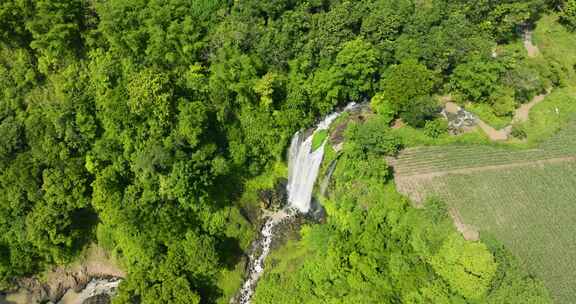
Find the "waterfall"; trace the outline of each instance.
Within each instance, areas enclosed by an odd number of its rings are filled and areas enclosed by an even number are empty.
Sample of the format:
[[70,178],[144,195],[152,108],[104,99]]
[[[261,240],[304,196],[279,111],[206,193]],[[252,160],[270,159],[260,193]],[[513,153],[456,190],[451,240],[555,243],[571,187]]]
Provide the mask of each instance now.
[[[309,212],[311,202],[313,189],[324,154],[324,147],[326,139],[318,149],[312,152],[312,144],[314,135],[318,132],[328,129],[330,125],[342,112],[335,112],[325,117],[317,126],[313,133],[302,141],[302,133],[298,132],[293,136],[289,150],[289,158],[288,169],[289,175],[287,188],[289,205],[303,213]],[[350,103],[343,111],[348,111],[357,107],[357,103]]]
[[333,113],[325,118],[318,126],[315,132],[302,141],[301,132],[297,132],[293,137],[289,152],[289,159],[288,170],[289,174],[287,187],[288,195],[288,202],[290,206],[295,208],[301,212],[305,213],[309,212],[313,189],[324,154],[324,143],[316,150],[312,152],[312,143],[314,134],[322,130],[326,130],[332,121],[337,117],[339,113]]
[[[310,209],[313,189],[324,154],[324,147],[326,139],[318,149],[312,152],[312,141],[315,134],[320,131],[328,129],[330,125],[342,112],[335,112],[325,117],[316,127],[313,133],[306,138],[303,138],[303,132],[296,132],[292,139],[288,154],[288,183],[287,187],[288,197],[288,206],[269,217],[262,228],[260,237],[254,244],[249,257],[248,274],[246,280],[242,286],[237,299],[240,304],[249,304],[257,283],[264,269],[264,263],[266,258],[269,253],[271,244],[274,236],[274,229],[277,225],[290,218],[298,212],[306,214]],[[356,103],[351,103],[343,110],[346,111],[356,108]],[[232,298],[231,303],[236,301]]]

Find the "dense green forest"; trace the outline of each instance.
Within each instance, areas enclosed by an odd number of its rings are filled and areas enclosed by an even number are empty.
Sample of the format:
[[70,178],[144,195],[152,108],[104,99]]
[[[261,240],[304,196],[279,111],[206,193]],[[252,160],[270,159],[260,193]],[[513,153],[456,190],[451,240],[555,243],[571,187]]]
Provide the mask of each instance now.
[[[527,63],[512,44],[543,12],[554,12],[568,29],[576,29],[576,0],[507,0],[503,1],[429,0],[374,0],[368,1],[300,0],[2,0],[0,8],[0,286],[9,287],[15,277],[37,274],[51,265],[69,263],[92,241],[117,255],[128,274],[116,303],[227,303],[229,297],[219,286],[219,272],[234,269],[259,227],[248,220],[240,200],[248,180],[268,172],[284,158],[291,135],[342,104],[370,100],[377,117],[364,125],[351,124],[331,197],[325,201],[329,223],[307,227],[301,234],[313,253],[298,271],[265,278],[255,297],[257,303],[485,303],[545,303],[549,298],[537,281],[521,272],[507,251],[495,242],[466,243],[450,229],[441,202],[429,210],[415,210],[393,190],[384,156],[394,154],[402,145],[402,138],[388,132],[391,120],[398,117],[433,138],[446,127],[434,119],[438,111],[437,96],[451,94],[457,99],[489,105],[496,115],[507,116],[519,105],[551,86],[564,85],[574,77],[574,69],[559,62]],[[497,46],[505,46],[501,56],[492,56]]]
[[254,303],[500,303],[551,303],[548,293],[539,281],[523,273],[516,259],[492,237],[485,237],[484,242],[467,242],[454,228],[445,203],[434,199],[429,200],[424,209],[413,208],[406,199],[399,195],[389,181],[391,177],[383,156],[398,148],[398,137],[373,135],[388,129],[385,119],[374,118],[363,124],[352,124],[347,132],[344,150],[340,155],[329,195],[322,200],[329,216],[325,224],[303,226],[301,241],[292,241],[271,258],[270,267],[257,289]]

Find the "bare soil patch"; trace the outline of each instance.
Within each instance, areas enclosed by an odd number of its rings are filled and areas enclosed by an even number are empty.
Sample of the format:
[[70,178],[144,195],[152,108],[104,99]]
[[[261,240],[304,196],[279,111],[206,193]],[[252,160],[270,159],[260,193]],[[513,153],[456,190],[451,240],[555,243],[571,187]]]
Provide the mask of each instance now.
[[464,223],[462,218],[457,209],[453,208],[449,208],[449,214],[452,219],[457,230],[459,232],[463,235],[464,239],[468,241],[478,241],[479,239],[479,234],[478,229],[470,225],[468,225]]
[[522,105],[516,110],[513,121],[514,122],[520,123],[528,121],[529,117],[530,110],[536,105],[541,102],[545,100],[545,97],[549,94],[547,93],[548,94],[543,94],[536,96],[528,103]]

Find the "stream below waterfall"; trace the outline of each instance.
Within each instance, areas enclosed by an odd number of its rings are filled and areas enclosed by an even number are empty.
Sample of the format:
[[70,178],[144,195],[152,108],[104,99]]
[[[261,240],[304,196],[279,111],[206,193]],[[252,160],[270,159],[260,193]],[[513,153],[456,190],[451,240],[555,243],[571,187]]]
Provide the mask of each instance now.
[[296,132],[292,138],[288,153],[288,182],[287,186],[288,200],[288,205],[283,209],[269,216],[266,221],[261,230],[259,238],[254,242],[250,254],[246,279],[243,283],[237,298],[232,299],[231,303],[249,304],[253,295],[258,281],[264,270],[264,266],[265,260],[269,253],[271,245],[275,235],[275,228],[280,224],[291,219],[299,213],[304,214],[308,213],[311,208],[312,196],[313,190],[324,155],[324,146],[327,140],[326,139],[318,149],[312,151],[312,145],[314,136],[317,132],[328,129],[330,125],[341,113],[352,110],[358,106],[354,103],[350,103],[341,111],[330,114],[317,124],[313,133],[305,138],[303,132]]

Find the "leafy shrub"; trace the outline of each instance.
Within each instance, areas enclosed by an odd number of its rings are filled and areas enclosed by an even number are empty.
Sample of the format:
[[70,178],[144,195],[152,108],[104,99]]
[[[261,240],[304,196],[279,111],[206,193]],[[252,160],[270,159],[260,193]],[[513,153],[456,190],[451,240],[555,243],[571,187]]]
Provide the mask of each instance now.
[[492,106],[493,111],[495,115],[501,117],[511,115],[517,107],[517,103],[514,96],[514,91],[511,89],[507,89],[501,88],[496,91],[490,98],[490,102]]
[[400,117],[408,124],[414,127],[423,127],[427,121],[432,119],[438,114],[439,110],[436,100],[430,96],[422,96],[412,100],[405,105],[403,112],[401,112]]
[[432,197],[427,199],[424,205],[425,207],[425,212],[434,223],[439,223],[448,218],[448,207],[446,203],[435,197]]
[[375,95],[371,100],[370,105],[371,109],[377,114],[378,114],[383,121],[389,123],[391,122],[397,113],[396,112],[393,107],[383,94],[380,93]]
[[433,269],[455,290],[469,300],[476,301],[482,298],[489,289],[491,281],[495,275],[497,269],[497,265],[492,255],[485,244],[477,242],[467,242],[459,235],[455,233],[446,239],[437,254],[430,259],[430,263]]
[[520,139],[524,139],[527,137],[526,126],[522,124],[515,124],[512,126],[511,135],[514,137]]
[[441,134],[446,134],[448,130],[448,123],[446,120],[442,119],[436,119],[434,120],[430,120],[425,123],[424,132],[427,136],[434,138],[438,138]]
[[390,129],[385,120],[376,118],[369,120],[363,124],[354,123],[350,125],[346,132],[346,138],[351,140],[350,144],[352,145],[354,152],[366,156],[370,154],[383,156],[384,155],[394,155],[403,147],[401,138],[389,132]]
[[476,57],[466,63],[458,66],[454,71],[451,77],[450,88],[456,93],[462,96],[463,99],[478,102],[483,102],[487,100],[497,88],[499,79],[504,69],[502,65],[494,61],[479,57]]
[[409,124],[416,127],[422,127],[426,119],[430,118],[431,114],[435,111],[436,105],[431,96],[437,81],[434,72],[429,69],[415,60],[407,60],[401,64],[390,68],[384,76],[381,86],[383,93],[374,100],[375,106],[389,104],[385,107],[389,107],[395,112],[399,112],[401,117]]
[[519,64],[513,69],[506,72],[503,77],[502,81],[504,85],[513,89],[514,91],[513,95],[518,102],[522,103],[530,101],[534,96],[545,90],[545,83],[543,78],[540,74],[541,72],[535,67],[525,63],[523,64]]

